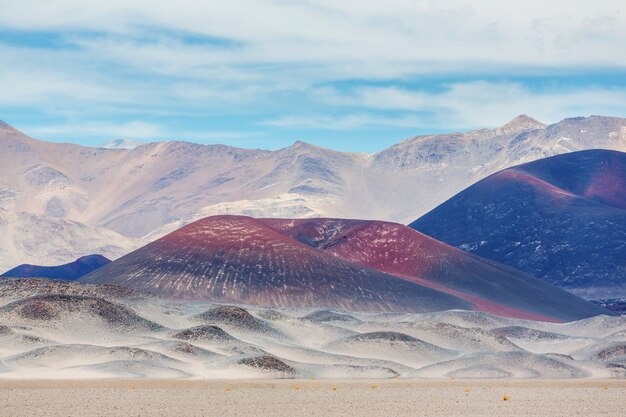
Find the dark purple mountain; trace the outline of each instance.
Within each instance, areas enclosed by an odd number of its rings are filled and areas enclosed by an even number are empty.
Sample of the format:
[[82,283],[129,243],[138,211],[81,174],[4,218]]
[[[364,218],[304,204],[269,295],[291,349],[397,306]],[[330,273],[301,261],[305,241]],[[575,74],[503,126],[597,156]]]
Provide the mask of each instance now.
[[626,315],[626,298],[620,298],[616,299],[605,299],[595,300],[591,301],[592,303],[610,311],[614,312],[621,315]]
[[590,150],[556,156],[521,165],[498,172],[468,188],[412,223],[410,227],[461,249],[516,268],[546,281],[590,298],[626,296],[626,153],[603,150]]
[[31,278],[42,278],[57,279],[73,281],[112,262],[105,257],[100,255],[89,255],[80,258],[73,262],[67,264],[56,266],[41,266],[26,264],[20,265],[4,273],[0,277]]

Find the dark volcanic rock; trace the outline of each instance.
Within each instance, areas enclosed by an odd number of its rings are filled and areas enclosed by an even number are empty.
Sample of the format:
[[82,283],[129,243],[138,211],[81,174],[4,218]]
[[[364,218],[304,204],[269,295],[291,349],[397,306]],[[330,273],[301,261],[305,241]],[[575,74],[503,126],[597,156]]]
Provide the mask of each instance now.
[[173,335],[173,337],[184,340],[199,341],[208,341],[212,342],[216,341],[221,342],[231,342],[237,340],[231,336],[219,327],[211,325],[202,325],[180,331]]
[[609,346],[595,353],[592,357],[592,359],[600,360],[605,361],[613,360],[619,357],[626,357],[626,343],[617,343]]
[[0,298],[7,298],[16,300],[37,295],[74,295],[90,297],[97,297],[115,301],[134,301],[154,298],[153,294],[143,291],[134,290],[129,288],[115,285],[88,285],[72,282],[58,280],[27,278],[6,278],[0,280]]
[[18,314],[23,318],[33,320],[48,321],[60,318],[60,313],[54,304],[61,296],[55,295],[57,296],[41,296],[37,298],[31,299],[26,302],[21,303]]
[[179,342],[173,344],[169,349],[170,351],[187,355],[199,357],[200,356],[207,357],[218,356],[214,353],[185,342]]
[[293,319],[293,317],[279,311],[269,309],[265,309],[258,312],[258,315],[264,319],[273,321],[282,320],[286,320]]
[[490,330],[489,332],[497,336],[515,338],[529,340],[562,340],[567,338],[567,336],[561,334],[533,329],[521,326],[509,326],[507,327],[503,327]]
[[305,316],[304,319],[313,321],[318,322],[329,322],[333,321],[348,322],[354,322],[359,320],[352,316],[344,313],[339,313],[327,310],[318,310],[320,311],[313,312]]
[[621,379],[626,378],[626,365],[622,364],[614,363],[608,363],[606,368],[612,371],[613,377]]
[[8,326],[0,325],[0,336],[4,336],[12,334],[14,332]]
[[13,316],[23,319],[42,322],[61,321],[71,314],[85,319],[92,318],[99,318],[112,327],[121,330],[133,330],[154,331],[159,330],[163,327],[139,316],[129,309],[125,307],[100,298],[72,295],[63,295],[57,294],[35,296],[19,300],[6,305],[0,309],[0,317]]
[[194,317],[210,323],[232,327],[244,330],[263,332],[275,332],[275,330],[266,323],[254,317],[246,310],[240,307],[234,306],[220,306],[211,309]]
[[198,348],[188,343],[180,342],[182,343],[178,343],[174,346],[172,346],[171,350],[176,352],[188,354],[193,355],[197,353]]
[[626,298],[620,298],[616,299],[611,299],[591,300],[590,302],[608,310],[622,315],[626,315]]
[[279,372],[285,374],[291,375],[295,374],[296,370],[282,361],[272,356],[268,355],[259,356],[246,358],[242,359],[237,362],[238,364],[254,368],[260,370],[274,372]]
[[415,343],[426,343],[418,339],[409,335],[403,333],[387,331],[383,331],[379,332],[373,332],[360,334],[352,336],[346,339],[347,341],[356,342],[392,342]]
[[246,310],[240,307],[234,306],[218,306],[198,315],[194,316],[201,319],[218,321],[236,325],[249,325],[254,326],[258,321]]

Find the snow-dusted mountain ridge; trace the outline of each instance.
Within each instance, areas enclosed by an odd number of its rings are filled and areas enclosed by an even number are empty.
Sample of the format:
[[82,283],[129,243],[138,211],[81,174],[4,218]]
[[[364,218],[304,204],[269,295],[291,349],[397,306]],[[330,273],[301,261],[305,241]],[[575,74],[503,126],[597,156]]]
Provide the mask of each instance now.
[[343,153],[300,142],[276,151],[232,148],[224,145],[202,145],[185,142],[150,143],[131,149],[104,149],[36,140],[0,121],[0,270],[6,270],[21,263],[60,264],[90,253],[101,253],[110,258],[115,258],[165,233],[199,218],[215,214],[242,214],[260,217],[339,217],[390,220],[405,223],[418,217],[477,181],[501,169],[545,157],[577,150],[600,148],[626,151],[626,119],[598,116],[566,119],[548,127],[527,116],[520,116],[500,128],[412,138],[375,154]]

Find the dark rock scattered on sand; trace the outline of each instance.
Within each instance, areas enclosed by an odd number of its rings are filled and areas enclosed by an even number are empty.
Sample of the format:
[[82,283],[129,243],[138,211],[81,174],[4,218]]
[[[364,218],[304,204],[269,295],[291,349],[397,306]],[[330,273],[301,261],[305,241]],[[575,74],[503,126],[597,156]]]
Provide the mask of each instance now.
[[385,342],[401,342],[408,343],[419,342],[426,343],[418,339],[409,335],[403,333],[387,331],[382,331],[380,332],[373,332],[360,334],[349,337],[347,340],[353,342],[370,342],[374,341],[376,342],[380,341]]
[[115,301],[133,301],[144,300],[154,298],[154,295],[148,292],[136,290],[116,285],[90,285],[67,281],[35,278],[4,278],[0,280],[0,298],[16,299],[40,295],[75,295],[97,297]]
[[13,334],[13,332],[10,327],[2,325],[0,325],[0,336],[6,336],[12,334]]
[[528,340],[537,340],[539,341],[543,340],[550,341],[567,339],[568,336],[557,333],[538,330],[521,326],[508,326],[506,327],[502,327],[490,330],[490,333],[496,336]]
[[342,313],[338,313],[333,311],[327,310],[318,310],[307,315],[303,318],[305,319],[317,322],[329,322],[333,321],[346,322],[354,322],[359,320],[352,316],[348,314]]
[[156,331],[162,329],[160,325],[139,316],[128,308],[101,298],[76,295],[51,294],[53,295],[38,295],[12,302],[0,308],[0,318],[13,314],[20,318],[32,321],[47,322],[62,320],[67,314],[77,314],[86,318],[97,317],[109,325],[120,330],[137,330]]
[[273,372],[279,372],[285,374],[292,375],[296,373],[295,369],[275,357],[268,355],[262,355],[264,356],[259,356],[244,358],[238,361],[238,364],[264,371]]
[[195,316],[194,317],[208,323],[218,324],[224,326],[233,327],[238,329],[252,331],[268,333],[276,333],[276,330],[271,327],[266,323],[259,319],[253,316],[246,310],[240,307],[234,306],[218,306]]
[[212,325],[202,325],[180,331],[173,335],[173,337],[184,340],[201,341],[218,341],[222,342],[227,341],[234,341],[235,339],[219,327]]
[[615,343],[601,350],[596,352],[592,357],[592,359],[604,361],[608,361],[620,357],[626,358],[626,343]]
[[273,321],[293,319],[293,317],[279,311],[278,311],[270,309],[266,310],[263,310],[259,312],[258,313],[259,316],[264,319]]
[[594,300],[590,300],[590,302],[608,310],[612,311],[621,315],[626,315],[626,298],[619,298],[615,299],[608,299]]

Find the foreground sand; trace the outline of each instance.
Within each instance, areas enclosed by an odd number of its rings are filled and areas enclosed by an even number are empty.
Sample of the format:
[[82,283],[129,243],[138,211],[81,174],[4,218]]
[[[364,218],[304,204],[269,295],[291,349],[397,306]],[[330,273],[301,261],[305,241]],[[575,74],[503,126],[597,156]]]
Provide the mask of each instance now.
[[168,381],[146,380],[64,381],[0,381],[0,416],[241,416],[482,416],[626,416],[626,380],[473,380],[413,381],[401,380],[379,381],[320,381],[310,380],[234,381]]

